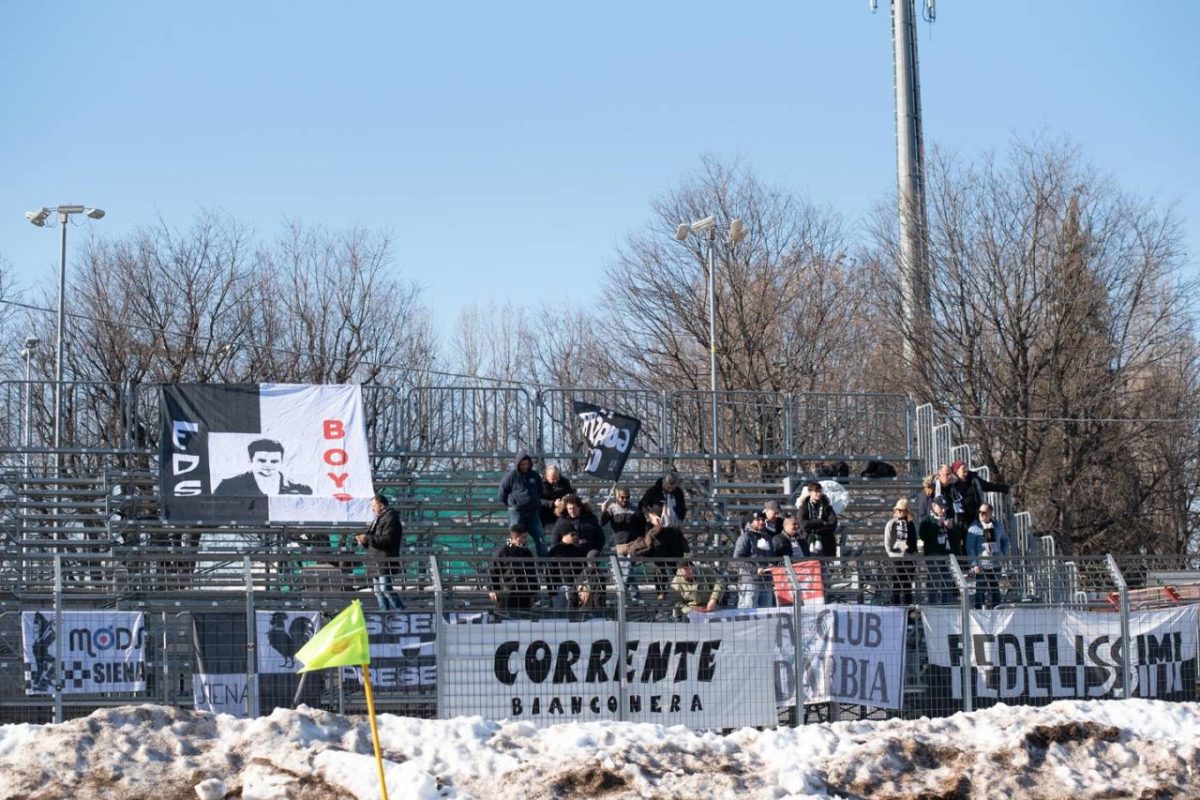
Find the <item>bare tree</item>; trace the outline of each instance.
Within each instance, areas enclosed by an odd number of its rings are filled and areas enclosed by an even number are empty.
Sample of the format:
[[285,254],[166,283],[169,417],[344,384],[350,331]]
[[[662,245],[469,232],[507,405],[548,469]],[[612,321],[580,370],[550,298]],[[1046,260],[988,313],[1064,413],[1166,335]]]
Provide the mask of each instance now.
[[[993,156],[966,166],[940,152],[932,159],[929,177],[932,320],[906,369],[915,396],[929,398],[962,424],[965,439],[979,443],[984,463],[1018,487],[1018,494],[1066,550],[1101,550],[1128,530],[1148,544],[1154,533],[1138,525],[1127,504],[1102,502],[1112,496],[1106,487],[1131,481],[1138,468],[1130,463],[1131,445],[1165,435],[1163,429],[1135,422],[1149,415],[1147,377],[1181,358],[1192,316],[1189,289],[1180,279],[1181,249],[1173,216],[1118,190],[1084,164],[1073,147],[1036,141],[1016,144],[1002,161]],[[879,313],[890,329],[901,330],[897,240],[890,220],[881,219],[875,230],[880,271]],[[888,342],[890,360],[904,363],[898,336]]]
[[259,251],[253,320],[256,328],[271,334],[267,337],[256,335],[249,344],[251,371],[257,378],[312,383],[381,382],[411,384],[413,373],[432,367],[436,349],[427,310],[421,305],[421,290],[416,284],[401,279],[392,272],[392,242],[389,235],[357,229],[336,233],[291,222],[273,246]]
[[854,329],[866,295],[864,273],[847,256],[848,234],[837,214],[761,183],[746,170],[707,158],[698,174],[653,203],[654,220],[643,233],[631,236],[608,271],[605,315],[615,334],[607,337],[614,354],[614,371],[642,385],[664,388],[708,389],[710,336],[707,303],[707,243],[694,236],[678,243],[673,237],[677,224],[712,215],[724,223],[739,217],[749,232],[742,243],[728,244],[722,234],[715,237],[716,346],[721,389],[805,391],[845,387],[856,370],[849,342],[857,339]]
[[[435,344],[419,288],[394,274],[389,236],[358,230],[334,233],[293,224],[274,243],[258,247],[247,229],[225,215],[205,212],[187,229],[177,231],[160,222],[117,241],[93,237],[68,289],[66,374],[74,387],[67,397],[66,420],[69,441],[113,448],[128,442],[143,448],[152,444],[157,401],[152,391],[138,391],[138,384],[191,381],[380,382],[397,387],[388,398],[375,398],[378,413],[371,421],[382,441],[395,441],[401,408],[393,399],[434,363]],[[53,318],[42,314],[36,320],[51,341]],[[120,404],[131,391],[138,404],[132,408]]]

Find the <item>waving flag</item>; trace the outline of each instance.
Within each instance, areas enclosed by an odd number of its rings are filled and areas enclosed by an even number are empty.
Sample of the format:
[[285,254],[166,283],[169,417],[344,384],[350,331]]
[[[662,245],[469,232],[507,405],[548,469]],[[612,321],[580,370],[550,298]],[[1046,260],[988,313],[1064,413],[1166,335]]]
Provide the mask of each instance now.
[[619,478],[630,453],[641,424],[640,420],[590,403],[575,400],[573,404],[575,414],[579,417],[584,438],[591,449],[584,472],[616,482]]

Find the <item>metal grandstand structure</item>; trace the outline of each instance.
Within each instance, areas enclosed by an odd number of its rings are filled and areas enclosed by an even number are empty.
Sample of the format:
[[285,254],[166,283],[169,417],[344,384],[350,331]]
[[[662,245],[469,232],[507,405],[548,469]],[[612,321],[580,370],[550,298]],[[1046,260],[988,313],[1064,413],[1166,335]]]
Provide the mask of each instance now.
[[[839,477],[851,500],[841,517],[838,558],[824,560],[828,598],[857,605],[894,605],[894,569],[882,551],[881,530],[896,499],[913,495],[936,465],[960,458],[972,465],[972,448],[954,442],[954,425],[928,405],[918,407],[898,395],[717,392],[718,430],[711,430],[711,393],[512,386],[363,386],[375,486],[391,496],[405,523],[404,587],[413,609],[474,612],[487,606],[481,577],[483,558],[502,541],[508,519],[496,499],[497,482],[517,451],[528,451],[543,463],[559,462],[580,493],[598,503],[612,487],[577,472],[586,453],[570,403],[575,399],[611,407],[642,419],[643,428],[622,480],[637,497],[668,469],[676,470],[688,495],[689,515],[682,526],[696,556],[724,575],[737,568],[727,559],[745,514],[772,500],[791,502],[797,484],[832,463],[885,461],[898,468],[895,478]],[[12,719],[49,719],[52,711],[45,698],[26,697],[21,686],[21,610],[90,607],[145,610],[151,621],[152,688],[137,697],[101,695],[66,704],[57,696],[53,717],[76,716],[103,704],[152,701],[185,706],[190,702],[191,650],[187,628],[192,612],[220,609],[252,617],[255,610],[308,608],[330,611],[367,592],[361,556],[347,548],[348,528],[325,525],[182,527],[161,522],[157,482],[159,421],[158,385],[64,384],[63,449],[51,448],[53,383],[0,381],[0,696]],[[1051,539],[1037,536],[1030,516],[999,502],[1008,512],[1015,552],[1003,563],[1002,602],[1013,606],[1121,609],[1166,598],[1164,582],[1179,583],[1199,567],[1192,559],[1069,559],[1056,556]],[[905,714],[950,713],[924,704],[919,627],[910,631]],[[407,713],[432,713],[432,689],[398,693],[384,707]],[[354,711],[360,699],[340,682],[323,688],[320,702],[327,707]],[[653,620],[671,610],[648,589],[648,599],[618,613]],[[969,575],[954,567],[956,595],[965,606],[975,587]],[[715,456],[721,468],[715,478],[709,468]]]

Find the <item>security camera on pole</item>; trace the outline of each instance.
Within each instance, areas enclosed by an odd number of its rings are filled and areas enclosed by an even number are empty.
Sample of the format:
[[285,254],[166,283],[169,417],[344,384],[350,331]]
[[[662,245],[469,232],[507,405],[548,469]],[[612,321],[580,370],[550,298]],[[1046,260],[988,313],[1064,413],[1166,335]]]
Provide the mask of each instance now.
[[690,234],[703,235],[707,242],[707,268],[710,358],[710,377],[712,428],[711,433],[712,473],[715,480],[718,475],[718,443],[717,362],[715,308],[715,285],[714,254],[715,236],[718,228],[725,228],[727,232],[726,244],[735,244],[745,239],[746,231],[740,218],[731,220],[727,226],[718,225],[714,216],[711,215],[690,223],[679,223],[674,237],[681,242],[685,241]]

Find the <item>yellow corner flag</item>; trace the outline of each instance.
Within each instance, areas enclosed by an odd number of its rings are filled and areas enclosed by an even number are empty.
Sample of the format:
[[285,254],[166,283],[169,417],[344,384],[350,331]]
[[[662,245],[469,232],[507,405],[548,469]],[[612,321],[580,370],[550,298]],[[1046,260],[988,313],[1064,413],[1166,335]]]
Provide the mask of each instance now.
[[354,601],[326,625],[303,647],[295,654],[295,658],[305,665],[297,672],[305,672],[332,667],[365,665],[370,663],[369,640],[363,611],[359,599]]

